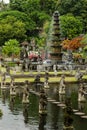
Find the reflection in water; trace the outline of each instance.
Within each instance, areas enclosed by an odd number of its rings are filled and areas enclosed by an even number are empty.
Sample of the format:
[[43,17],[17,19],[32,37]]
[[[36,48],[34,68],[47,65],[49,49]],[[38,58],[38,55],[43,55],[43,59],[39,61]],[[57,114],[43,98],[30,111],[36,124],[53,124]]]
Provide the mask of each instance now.
[[85,102],[78,102],[78,107],[79,111],[84,112],[85,104]]
[[69,129],[73,130],[73,119],[72,114],[73,116],[73,111],[71,103],[71,98],[67,97],[69,98],[66,98],[64,112],[64,130],[69,130],[67,129],[71,130]]
[[10,109],[13,113],[15,101],[15,96],[10,96]]
[[1,89],[1,95],[3,104],[7,103],[6,102],[6,96],[7,98],[6,90]]
[[59,100],[61,103],[65,103],[65,94],[59,94]]
[[[63,128],[63,110],[65,109],[60,109],[62,108],[56,105],[58,104],[53,104],[52,102],[48,102],[47,109],[47,117],[42,117],[44,116],[39,117],[38,114],[38,109],[39,99],[37,96],[30,93],[29,102],[30,100],[29,104],[22,104],[22,95],[19,96],[18,94],[15,98],[15,99],[12,97],[11,96],[9,100],[9,91],[7,90],[3,91],[1,91],[0,105],[0,109],[2,109],[4,115],[2,119],[0,119],[0,130],[5,130],[6,128],[10,130],[30,130],[28,129],[35,130],[62,130]],[[73,106],[73,109],[78,109],[78,92],[77,94],[78,88],[78,87],[79,86],[71,84],[73,85],[67,85],[66,93],[70,92],[71,97]],[[73,115],[74,117],[74,126],[76,130],[82,130],[84,125],[84,130],[87,130],[87,120],[75,115]],[[49,90],[48,88],[46,91],[47,96],[48,94],[48,98],[55,99],[56,101],[60,101],[59,100],[64,102],[64,97],[66,95],[64,95],[59,96],[55,91],[56,86],[54,86],[53,83]],[[85,103],[82,107],[82,104],[79,104],[80,105],[81,105],[79,109],[86,111],[87,111],[87,99]],[[9,110],[9,101],[10,103],[10,108],[11,110]],[[39,123],[38,125],[38,121],[39,119]],[[20,87],[16,88],[19,89],[19,88]],[[4,102],[5,104],[5,105],[3,104]],[[11,112],[12,109],[13,112]]]
[[39,129],[37,130],[45,130],[47,129],[43,127],[46,125],[46,116],[48,115],[44,114],[40,114],[39,117]]
[[28,119],[29,113],[28,112],[29,108],[29,104],[23,104],[23,110],[24,122],[27,123],[28,123]]

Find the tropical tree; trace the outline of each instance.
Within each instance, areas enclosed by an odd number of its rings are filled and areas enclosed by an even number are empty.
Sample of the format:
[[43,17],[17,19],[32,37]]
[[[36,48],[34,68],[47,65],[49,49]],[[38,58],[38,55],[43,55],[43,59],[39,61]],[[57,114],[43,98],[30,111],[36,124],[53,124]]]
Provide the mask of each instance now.
[[84,32],[87,32],[87,0],[58,0],[57,8],[59,11],[61,15],[65,15],[70,13],[74,15],[75,16],[80,16],[82,19],[83,24],[83,28]]
[[2,48],[2,52],[7,56],[18,56],[20,52],[20,47],[19,42],[15,39],[10,39],[9,41],[5,42],[5,44]]
[[14,39],[14,38],[18,40],[19,42],[23,41],[26,37],[26,32],[25,25],[22,21],[18,20],[13,16],[7,16],[7,17],[1,20],[0,21],[0,46],[4,44],[4,43],[10,39]]
[[61,25],[62,37],[66,38],[71,39],[78,36],[78,35],[82,34],[83,29],[83,25],[80,19],[77,18],[72,15],[64,15],[60,17]]
[[47,14],[51,15],[52,17],[52,15],[55,10],[57,2],[57,0],[43,0],[45,1],[41,0],[10,0],[10,8],[13,10],[18,10],[24,12],[28,13],[26,14],[31,14],[32,12],[37,11],[43,12],[43,11]]
[[29,16],[28,17],[26,13],[18,11],[19,10],[8,10],[10,11],[6,11],[0,12],[0,20],[6,19],[6,17],[10,16],[10,17],[14,16],[16,20],[20,20],[21,21],[25,24],[26,32],[29,30],[34,30],[36,27],[36,25],[34,21],[32,21],[32,20]]
[[23,12],[23,3],[25,6],[25,0],[10,0],[10,6],[11,10],[17,10]]
[[56,9],[57,3],[58,0],[40,0],[40,6],[41,10],[45,11],[45,12],[51,16],[52,16],[52,15]]

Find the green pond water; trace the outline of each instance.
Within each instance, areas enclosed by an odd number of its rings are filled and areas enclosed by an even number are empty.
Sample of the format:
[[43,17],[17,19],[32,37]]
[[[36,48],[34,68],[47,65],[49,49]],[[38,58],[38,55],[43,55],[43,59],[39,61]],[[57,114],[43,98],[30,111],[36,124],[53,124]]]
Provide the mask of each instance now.
[[[57,106],[57,105],[50,102],[48,102],[47,110],[48,112],[46,118],[47,119],[43,118],[40,120],[38,112],[38,107],[39,97],[35,95],[32,94],[31,93],[29,98],[30,102],[28,105],[23,105],[22,102],[22,96],[16,96],[14,100],[10,97],[9,92],[9,90],[7,90],[4,92],[3,93],[0,89],[0,109],[2,109],[3,113],[2,119],[1,117],[0,120],[0,130],[63,130],[63,110],[62,108]],[[78,109],[83,112],[85,112],[87,116],[87,101],[85,104],[79,104],[77,100],[78,96],[77,92],[78,90],[78,86],[80,85],[74,84],[68,84],[66,88],[67,97],[68,96],[72,97],[71,98],[72,104],[73,109]],[[79,116],[77,115],[73,115],[73,119],[74,119],[73,125],[75,129],[76,130],[87,130],[87,119],[83,119]],[[48,88],[46,91],[48,97],[57,100],[55,101],[60,101],[64,102],[65,98],[64,95],[62,98],[56,91],[57,85],[51,85],[49,90]],[[40,126],[41,120],[43,120],[43,124],[41,125]]]

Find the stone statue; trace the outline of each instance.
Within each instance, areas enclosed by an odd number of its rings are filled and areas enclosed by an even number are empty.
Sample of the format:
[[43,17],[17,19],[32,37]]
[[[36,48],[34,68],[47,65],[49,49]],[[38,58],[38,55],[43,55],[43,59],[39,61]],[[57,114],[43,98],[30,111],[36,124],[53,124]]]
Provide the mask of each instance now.
[[80,70],[80,69],[79,67],[75,75],[76,80],[81,81],[82,81],[83,74]]
[[35,90],[38,91],[40,90],[41,83],[40,79],[40,75],[38,74],[37,74],[34,81]]
[[15,86],[11,86],[10,89],[10,95],[14,95],[15,96],[16,95],[16,91]]
[[[29,103],[29,90],[27,86],[25,86],[23,92],[23,96],[22,103]],[[26,82],[27,84],[27,81]]]
[[49,88],[48,81],[45,81],[44,84],[44,88]]
[[47,82],[49,79],[49,74],[46,70],[45,73],[45,78]]
[[66,76],[62,75],[60,80],[59,89],[59,94],[65,94],[65,77]]
[[81,83],[80,86],[78,93],[78,101],[81,102],[85,102],[86,101],[85,94],[86,93],[85,90],[84,84]]

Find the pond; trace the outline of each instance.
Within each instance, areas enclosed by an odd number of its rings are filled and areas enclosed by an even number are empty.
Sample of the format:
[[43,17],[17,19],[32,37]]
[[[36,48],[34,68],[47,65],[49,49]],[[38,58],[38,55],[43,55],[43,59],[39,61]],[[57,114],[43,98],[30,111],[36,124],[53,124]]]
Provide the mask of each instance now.
[[[10,97],[9,92],[9,90],[4,91],[6,92],[0,92],[0,109],[2,109],[3,113],[2,119],[1,117],[0,120],[0,130],[36,130],[63,130],[63,109],[55,104],[48,102],[48,106],[47,107],[48,111],[47,115],[42,127],[39,127],[41,122],[39,118],[38,109],[38,107],[39,97],[35,95],[31,94],[30,95],[29,99],[30,101],[29,105],[23,105],[22,102],[22,97],[17,95],[14,100],[14,103],[12,97]],[[66,88],[66,92],[69,97],[71,94],[71,98],[73,109],[80,109],[78,110],[85,112],[87,115],[87,102],[81,106],[79,106],[83,104],[78,104],[77,98],[78,96],[77,92],[78,88],[78,85],[76,84],[68,84]],[[84,126],[84,130],[87,130],[87,119],[82,119],[81,116],[75,115],[73,115],[74,121],[73,125],[74,125],[75,130],[82,130]],[[46,92],[49,98],[56,99],[54,100],[58,101],[62,100],[63,103],[65,99],[65,97],[61,97],[56,91],[57,85],[51,85],[49,90],[48,88],[46,91]]]

